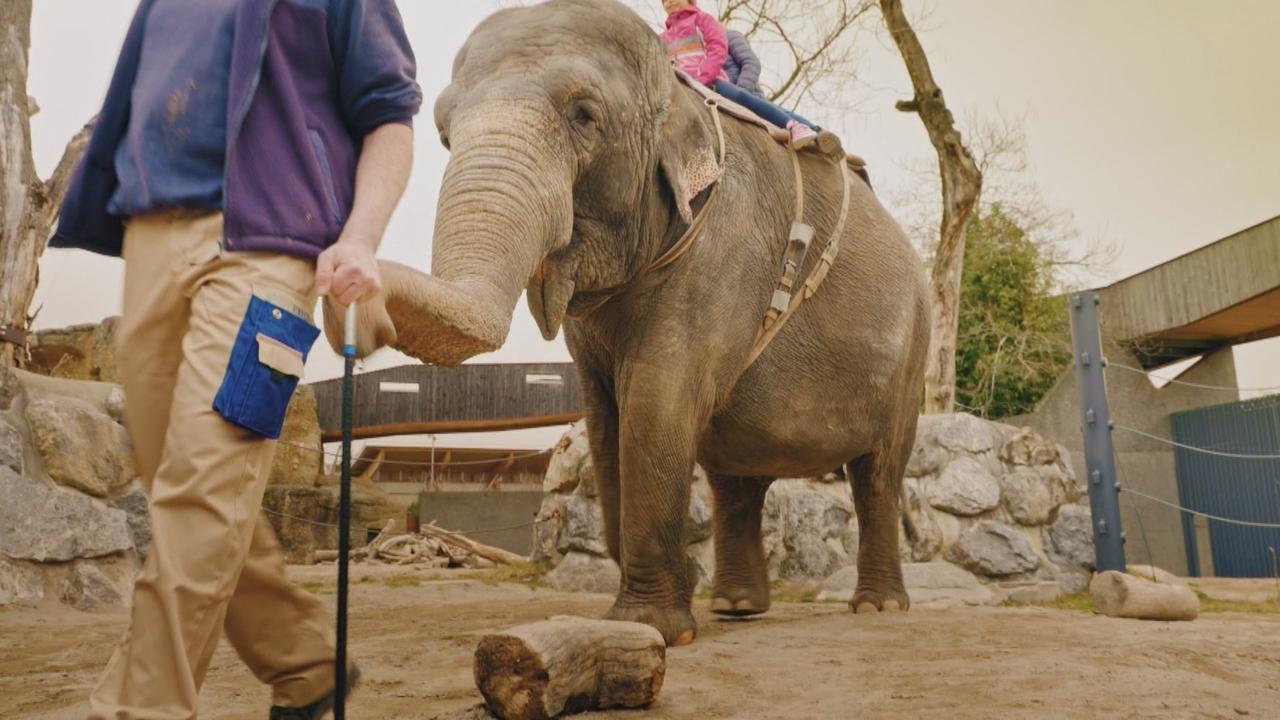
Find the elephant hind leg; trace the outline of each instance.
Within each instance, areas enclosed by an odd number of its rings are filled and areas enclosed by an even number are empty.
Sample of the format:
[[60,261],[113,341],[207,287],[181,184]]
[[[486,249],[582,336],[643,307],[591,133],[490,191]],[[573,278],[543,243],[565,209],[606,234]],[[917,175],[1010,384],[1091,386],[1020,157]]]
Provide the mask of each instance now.
[[720,615],[745,616],[765,613],[770,606],[768,573],[761,532],[762,510],[768,487],[774,478],[760,477],[734,477],[711,475],[709,480],[713,493],[713,522],[716,565],[712,591],[711,610]]
[[852,488],[860,530],[858,557],[858,586],[849,604],[855,613],[872,613],[881,611],[909,609],[910,601],[904,585],[900,563],[898,527],[901,510],[900,501],[905,470],[915,435],[916,416],[913,412],[891,435],[891,439],[872,452],[849,462],[847,468]]

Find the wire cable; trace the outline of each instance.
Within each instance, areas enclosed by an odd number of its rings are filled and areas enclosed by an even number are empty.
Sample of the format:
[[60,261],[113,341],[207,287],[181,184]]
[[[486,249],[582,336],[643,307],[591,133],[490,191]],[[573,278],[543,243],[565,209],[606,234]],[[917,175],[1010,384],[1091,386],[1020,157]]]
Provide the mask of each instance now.
[[[521,529],[535,526],[552,520],[555,518],[538,519],[525,523],[509,526],[460,531],[439,529],[444,535],[479,535]],[[339,524],[319,521],[293,515],[268,508],[264,506],[262,510],[267,513],[279,517],[308,524],[319,527],[332,528],[337,528]]]
[[1169,501],[1156,497],[1125,487],[1122,492],[1140,497],[1188,514],[1224,523],[1252,527],[1275,529],[1280,529],[1280,523],[1267,523],[1241,520],[1223,517],[1190,509]]
[[1214,456],[1241,459],[1264,460],[1280,460],[1280,454],[1251,454],[1214,450],[1190,445],[1123,425],[1115,424],[1113,428],[1138,435],[1169,445],[1191,451]]
[[[507,457],[507,456],[492,459],[465,461],[449,461],[447,467],[479,465],[491,465],[508,460],[517,460],[549,454],[554,452],[555,448],[551,448]],[[341,458],[341,453],[332,452],[295,442],[279,440],[278,444],[300,449],[332,458]],[[386,465],[430,467],[431,466],[444,467],[446,463],[439,461],[410,461],[382,460],[381,464]]]
[[1196,383],[1163,376],[1127,365],[1108,360],[1105,364],[1107,368],[1116,368],[1142,375],[1171,384],[1201,389],[1235,392],[1280,392],[1280,386],[1266,387],[1231,387]]

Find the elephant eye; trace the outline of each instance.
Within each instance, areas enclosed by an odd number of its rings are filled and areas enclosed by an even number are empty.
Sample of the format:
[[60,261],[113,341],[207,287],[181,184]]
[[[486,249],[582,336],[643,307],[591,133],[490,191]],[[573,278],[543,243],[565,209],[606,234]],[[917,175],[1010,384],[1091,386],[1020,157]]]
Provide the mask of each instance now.
[[579,127],[585,129],[599,124],[599,111],[597,106],[590,100],[581,99],[574,102],[571,108],[570,116],[574,124]]

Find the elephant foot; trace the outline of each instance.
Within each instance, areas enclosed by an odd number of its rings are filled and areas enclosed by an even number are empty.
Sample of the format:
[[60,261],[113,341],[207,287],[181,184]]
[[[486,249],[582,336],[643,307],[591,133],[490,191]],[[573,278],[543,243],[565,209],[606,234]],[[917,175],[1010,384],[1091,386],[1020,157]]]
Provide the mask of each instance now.
[[904,587],[899,582],[895,587],[879,588],[859,587],[848,604],[855,614],[872,614],[880,612],[899,611],[905,611],[909,609],[910,601]]
[[767,583],[760,585],[737,585],[716,581],[713,586],[710,610],[716,614],[735,617],[741,617],[762,614],[769,610],[771,600]]
[[667,646],[681,646],[689,644],[695,639],[697,630],[695,621],[691,612],[686,608],[665,608],[648,605],[632,605],[624,606],[616,604],[605,614],[605,619],[643,623],[655,628],[662,634]]

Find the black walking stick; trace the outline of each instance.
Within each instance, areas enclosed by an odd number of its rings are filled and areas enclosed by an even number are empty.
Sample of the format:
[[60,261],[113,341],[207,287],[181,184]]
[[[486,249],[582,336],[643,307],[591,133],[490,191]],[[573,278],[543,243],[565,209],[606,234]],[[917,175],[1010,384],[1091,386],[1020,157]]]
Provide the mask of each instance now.
[[346,308],[343,345],[344,371],[342,386],[342,412],[341,425],[342,439],[340,483],[336,644],[334,705],[333,712],[335,720],[344,720],[348,662],[346,649],[347,627],[348,573],[351,493],[351,451],[354,392],[353,381],[356,347],[356,306],[354,302]]

